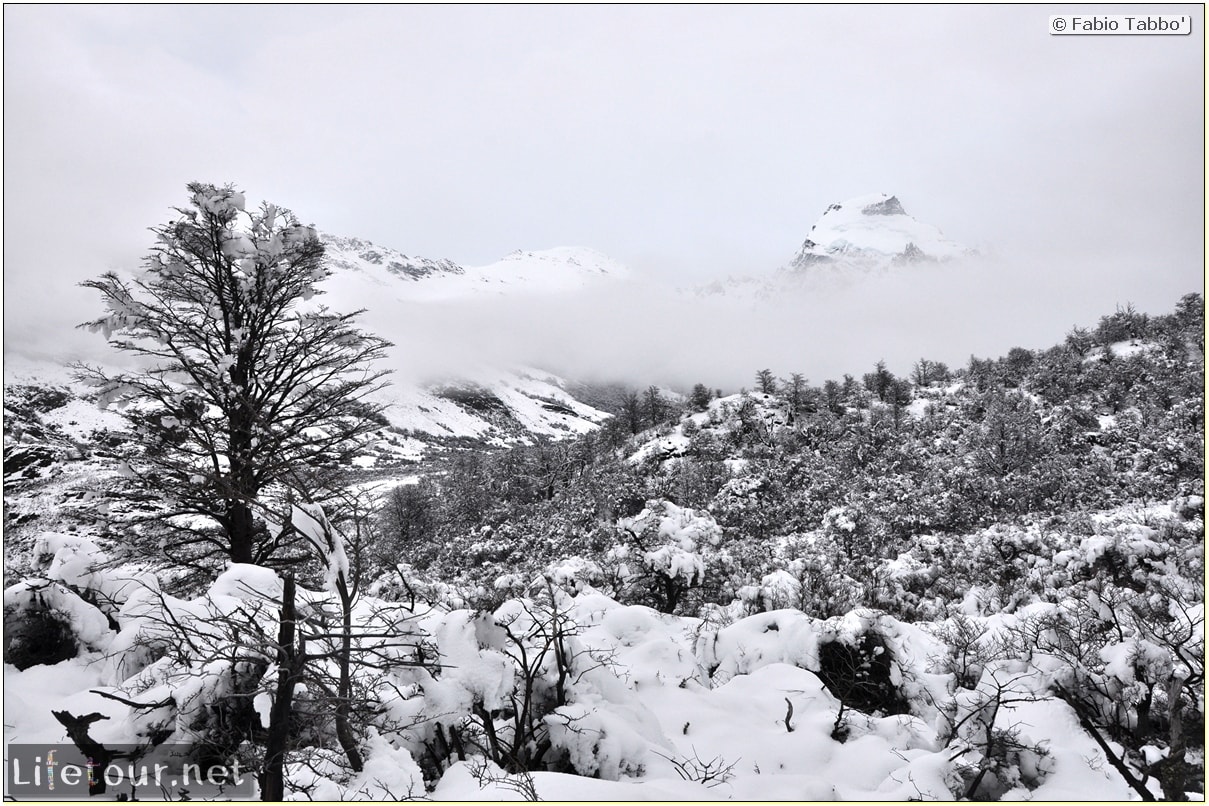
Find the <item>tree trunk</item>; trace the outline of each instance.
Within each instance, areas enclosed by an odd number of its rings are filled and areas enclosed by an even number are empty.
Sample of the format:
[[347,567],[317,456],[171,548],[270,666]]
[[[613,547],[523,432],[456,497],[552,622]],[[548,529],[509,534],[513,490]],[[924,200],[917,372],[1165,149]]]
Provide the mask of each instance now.
[[89,734],[90,725],[98,721],[110,719],[109,717],[96,713],[78,717],[67,711],[51,711],[52,715],[64,726],[73,744],[95,765],[93,769],[101,771],[94,776],[91,769],[88,781],[89,796],[102,795],[106,793],[106,783],[103,773],[114,759],[121,757],[121,754],[110,750],[94,739]]
[[664,589],[664,607],[663,612],[670,614],[674,614],[675,610],[679,603],[683,590],[677,579],[673,577],[663,576],[662,580]]
[[253,563],[253,544],[254,520],[252,511],[245,503],[238,501],[231,501],[228,508],[230,559],[234,563]]
[[[252,456],[252,434],[253,416],[244,401],[230,417],[228,439],[229,482],[232,497],[228,502],[229,538],[231,561],[238,563],[252,563],[258,561],[255,555],[254,516],[249,502],[254,501],[258,493]],[[235,373],[234,380],[237,386],[246,383],[246,371],[242,370]]]
[[363,763],[350,722],[350,710],[352,694],[351,671],[352,632],[351,627],[352,599],[349,592],[347,581],[341,577],[337,584],[342,606],[342,624],[341,647],[339,658],[339,679],[335,717],[337,738],[354,772],[362,772]]
[[296,646],[295,582],[292,576],[285,576],[283,589],[281,616],[278,640],[278,671],[277,686],[271,711],[266,744],[264,768],[261,775],[261,800],[279,802],[284,799],[284,757],[288,748],[293,696],[305,662],[305,646]]
[[1134,731],[1134,740],[1141,745],[1147,742],[1152,730],[1151,712],[1154,690],[1154,685],[1147,686],[1146,695],[1136,705],[1137,719]]
[[1167,691],[1169,726],[1169,747],[1168,756],[1159,763],[1158,776],[1165,798],[1171,801],[1184,801],[1188,799],[1186,794],[1188,767],[1185,757],[1186,748],[1183,725],[1182,698],[1183,679],[1172,675]]

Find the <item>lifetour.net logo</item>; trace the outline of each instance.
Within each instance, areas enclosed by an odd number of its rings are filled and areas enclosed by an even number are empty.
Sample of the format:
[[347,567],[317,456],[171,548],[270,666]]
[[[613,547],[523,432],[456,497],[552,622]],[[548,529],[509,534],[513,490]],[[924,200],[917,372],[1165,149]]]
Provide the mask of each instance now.
[[74,800],[93,798],[101,800],[127,799],[152,800],[212,799],[251,800],[257,796],[254,774],[236,763],[208,765],[184,762],[171,756],[171,746],[159,746],[155,759],[134,757],[136,747],[105,747],[109,760],[91,759],[74,745],[10,744],[6,747],[5,768],[5,799]]

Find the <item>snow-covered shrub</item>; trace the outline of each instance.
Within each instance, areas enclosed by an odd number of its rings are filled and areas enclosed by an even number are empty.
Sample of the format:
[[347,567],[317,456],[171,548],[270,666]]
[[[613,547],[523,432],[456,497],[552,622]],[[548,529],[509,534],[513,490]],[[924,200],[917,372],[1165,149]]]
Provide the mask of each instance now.
[[786,663],[813,671],[818,669],[816,620],[796,610],[779,610],[749,616],[713,632],[705,632],[700,636],[697,647],[698,661],[717,686],[737,676],[749,674],[764,666],[775,663]]
[[[326,786],[320,778],[353,794],[373,782],[354,774],[374,767],[374,726],[396,727],[385,714],[384,699],[398,694],[389,677],[424,663],[424,649],[411,610],[393,603],[345,597],[340,548],[327,546],[330,590],[314,591],[298,588],[269,568],[232,563],[202,595],[186,601],[147,586],[131,594],[117,615],[122,630],[110,640],[103,677],[131,704],[127,740],[171,740],[177,746],[187,746],[192,760],[224,764],[237,757],[243,766],[267,773],[274,735],[283,751],[303,754],[316,763],[330,755],[332,764],[316,768],[308,787]],[[277,705],[283,696],[289,705],[289,728],[286,732]],[[371,758],[360,748],[367,740]]]
[[1004,643],[991,633],[983,620],[960,613],[933,628],[933,633],[945,646],[945,655],[933,659],[934,667],[940,674],[951,675],[957,686],[972,689],[978,684],[987,665],[993,661],[1004,657],[1005,649]]
[[551,582],[558,587],[573,595],[599,585],[604,578],[604,572],[599,563],[585,557],[575,556],[548,565],[543,573],[543,578]]
[[919,619],[942,619],[960,601],[959,609],[969,615],[987,615],[999,612],[1011,612],[1033,601],[1054,601],[1062,597],[1062,592],[1071,582],[1071,572],[1065,552],[1079,540],[1069,529],[1043,528],[1036,524],[998,525],[962,535],[921,534],[912,538],[899,558],[881,562],[875,572],[883,591],[878,601],[879,605],[903,617]]
[[932,720],[938,703],[944,698],[945,678],[928,670],[929,659],[941,652],[941,645],[933,637],[886,614],[860,609],[825,621],[791,609],[754,614],[715,631],[703,631],[697,643],[697,660],[712,685],[718,686],[772,664],[785,663],[814,672],[841,705],[836,726],[847,709],[878,715],[909,714]]
[[615,779],[643,771],[648,747],[662,743],[658,723],[613,671],[609,653],[585,646],[578,637],[578,602],[605,598],[585,590],[574,598],[555,583],[552,575],[529,588],[530,595],[509,599],[491,615],[468,611],[432,612],[422,620],[434,652],[433,665],[391,673],[392,684],[399,696],[386,703],[398,728],[397,736],[419,762],[432,782],[460,759],[477,755],[508,776],[549,769]]
[[848,564],[850,574],[859,579],[863,578],[878,559],[885,548],[887,537],[884,523],[870,511],[858,506],[844,505],[835,507],[825,513],[820,528],[821,534],[831,540],[843,552],[838,556]]
[[579,774],[611,780],[640,775],[645,771],[651,748],[668,749],[667,741],[662,734],[659,721],[642,702],[635,689],[618,678],[619,669],[610,652],[590,649],[576,636],[570,636],[566,644],[566,680],[559,684],[565,694],[563,703],[544,718],[551,747],[551,754]]
[[618,520],[618,527],[628,538],[627,542],[612,549],[606,558],[614,565],[616,577],[621,585],[639,588],[641,596],[663,612],[673,613],[688,590],[701,585],[705,578],[706,566],[702,553],[716,547],[721,539],[721,530],[709,513],[681,507],[666,501],[652,499],[637,516]]
[[391,672],[387,682],[396,695],[384,701],[400,738],[419,761],[429,781],[438,779],[451,765],[469,753],[479,753],[509,772],[544,768],[550,744],[544,717],[566,702],[571,659],[577,650],[571,641],[575,626],[566,617],[566,594],[549,582],[543,596],[507,600],[493,615],[466,610],[432,611],[420,621],[430,638],[433,664]]
[[798,576],[785,569],[778,569],[762,577],[758,585],[749,585],[740,589],[739,596],[753,611],[769,611],[797,607],[802,603],[804,588],[802,581]]
[[130,595],[146,586],[159,588],[153,576],[139,573],[128,573],[111,568],[108,557],[95,543],[80,536],[45,532],[36,539],[32,553],[31,570],[39,575],[7,588],[4,593],[5,660],[23,669],[36,664],[55,663],[76,656],[81,652],[107,648],[114,635],[114,618],[119,607]]
[[408,563],[396,563],[394,570],[383,573],[365,585],[365,595],[392,602],[399,602],[412,610],[421,611],[428,608],[440,608],[444,610],[455,610],[467,607],[470,599],[474,596],[474,592],[431,577],[420,572]]
[[99,566],[108,559],[95,542],[78,535],[43,532],[36,539],[32,550],[31,569],[40,574],[78,588],[88,588],[95,577]]
[[[939,663],[939,670],[952,672],[957,688],[941,738],[965,749],[963,797],[995,797],[1042,786],[1047,764],[1029,737],[1029,726],[1005,716],[1028,703],[1054,703],[1046,707],[1066,709],[1070,720],[1097,739],[1097,745],[1136,793],[1147,791],[1144,782],[1149,775],[1161,779],[1165,792],[1180,791],[1196,773],[1199,756],[1184,751],[1200,738],[1190,739],[1184,720],[1198,721],[1204,709],[1202,682],[1204,672],[1203,603],[1188,602],[1178,583],[1149,580],[1145,592],[1118,585],[1100,575],[1075,583],[1059,603],[1035,602],[1009,614],[958,616],[937,636],[949,645],[948,656]],[[1078,548],[1067,550],[1067,562],[1082,562],[1084,548],[1095,552],[1118,545],[1110,541],[1081,542]]]
[[1185,521],[1199,521],[1202,528],[1205,514],[1205,498],[1200,495],[1187,495],[1176,498],[1171,504],[1171,508],[1177,516]]
[[765,475],[754,471],[748,466],[745,472],[733,476],[723,483],[709,505],[710,511],[716,515],[718,522],[733,533],[752,538],[764,538],[778,526],[773,501],[779,496],[775,486]]
[[891,618],[868,611],[855,611],[839,619],[831,619],[821,626],[817,640],[817,674],[830,691],[848,708],[879,716],[911,713],[910,703],[902,690],[904,666],[882,632],[882,622],[892,623]]
[[1076,580],[1100,577],[1114,585],[1132,588],[1139,591],[1144,591],[1150,578],[1166,576],[1168,572],[1178,570],[1167,565],[1168,546],[1157,541],[1158,530],[1140,523],[1114,523],[1098,529],[1096,534],[1081,540],[1068,565]]
[[566,755],[569,766],[576,774],[608,780],[618,780],[623,777],[639,777],[644,773],[649,744],[626,715],[611,709],[605,709],[592,702],[578,702],[560,707],[545,719],[552,747]]
[[[841,546],[836,543],[833,536],[826,533],[813,532],[805,534],[794,534],[785,539],[777,549],[773,563],[779,566],[797,582],[792,588],[800,592],[800,600],[786,604],[818,618],[828,618],[841,615],[865,603],[867,586],[850,575],[851,565]],[[781,590],[782,595],[787,591],[783,584]]]
[[1000,660],[987,665],[974,689],[959,691],[955,697],[951,732],[947,734],[946,746],[962,778],[961,789],[954,795],[973,800],[999,800],[1012,791],[1024,793],[1038,788],[1055,766],[1045,745],[1031,740],[1027,733],[1029,727],[1010,717],[1020,705],[1050,698],[1042,677],[1026,662],[1015,660]]
[[54,664],[85,652],[106,649],[114,636],[108,620],[102,612],[61,583],[42,579],[33,579],[13,585],[4,591],[4,660],[22,670],[40,664]]
[[122,690],[137,694],[138,701],[160,704],[138,713],[136,721],[142,733],[169,731],[174,742],[230,751],[261,726],[254,705],[257,696],[271,684],[272,675],[265,675],[277,658],[275,649],[283,581],[274,571],[257,566],[232,564],[203,595],[187,601],[151,588],[143,588],[131,595],[117,616],[122,628],[112,641],[105,676]]
[[944,613],[947,603],[945,599],[934,592],[933,587],[939,572],[935,566],[922,561],[910,552],[905,552],[892,559],[882,559],[872,570],[868,597],[872,606],[904,619],[933,618]]
[[396,747],[374,732],[367,743],[363,769],[358,772],[351,772],[338,753],[310,747],[290,753],[287,758],[285,774],[287,800],[340,801],[405,801],[419,799],[425,795],[424,780],[418,765],[406,749]]
[[111,617],[115,615],[123,603],[133,594],[143,588],[158,589],[159,581],[155,575],[146,571],[118,564],[93,541],[78,535],[49,532],[42,532],[36,539],[31,554],[31,570],[42,578],[59,582]]

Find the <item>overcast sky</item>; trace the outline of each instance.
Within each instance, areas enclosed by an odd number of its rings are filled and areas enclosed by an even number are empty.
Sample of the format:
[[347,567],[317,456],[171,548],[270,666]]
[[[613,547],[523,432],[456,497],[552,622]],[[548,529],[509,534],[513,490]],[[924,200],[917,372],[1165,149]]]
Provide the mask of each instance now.
[[[234,182],[254,198],[280,203],[325,231],[361,237],[413,254],[484,265],[518,248],[588,245],[652,278],[690,284],[723,275],[771,271],[788,260],[828,203],[872,192],[896,193],[912,215],[997,258],[994,297],[969,281],[920,288],[916,321],[922,334],[948,311],[992,305],[995,316],[960,317],[963,329],[941,334],[957,354],[1013,343],[1042,348],[1071,326],[1127,301],[1158,314],[1204,283],[1204,20],[1201,6],[1145,7],[1194,16],[1192,36],[1054,37],[1047,30],[1048,15],[1093,7],[633,7],[7,6],[4,10],[4,330],[6,355],[62,357],[90,338],[70,328],[99,313],[95,298],[75,284],[110,268],[135,268],[151,243],[147,227],[166,221],[189,181]],[[868,345],[844,357],[863,361],[880,348]],[[759,354],[763,341],[753,334],[741,351]]]

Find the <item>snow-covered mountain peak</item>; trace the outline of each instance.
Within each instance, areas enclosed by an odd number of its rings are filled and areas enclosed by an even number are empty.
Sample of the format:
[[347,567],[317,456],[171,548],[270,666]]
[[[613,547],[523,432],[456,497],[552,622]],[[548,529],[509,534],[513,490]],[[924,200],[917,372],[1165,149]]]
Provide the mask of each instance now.
[[908,214],[896,196],[879,193],[861,196],[828,206],[822,217],[813,225],[801,248],[790,262],[788,268],[794,270],[809,269],[820,264],[839,263],[870,267],[878,267],[929,260],[946,260],[972,254],[973,250],[946,238],[937,227],[917,220]]
[[743,299],[759,305],[800,294],[843,288],[879,275],[891,274],[905,266],[940,263],[980,255],[977,250],[946,238],[937,227],[920,221],[909,214],[896,196],[884,193],[873,193],[830,204],[809,231],[802,245],[792,259],[775,271],[762,274],[732,275],[685,291],[699,298]]

